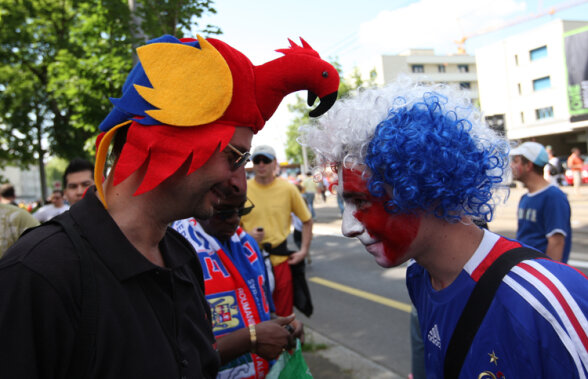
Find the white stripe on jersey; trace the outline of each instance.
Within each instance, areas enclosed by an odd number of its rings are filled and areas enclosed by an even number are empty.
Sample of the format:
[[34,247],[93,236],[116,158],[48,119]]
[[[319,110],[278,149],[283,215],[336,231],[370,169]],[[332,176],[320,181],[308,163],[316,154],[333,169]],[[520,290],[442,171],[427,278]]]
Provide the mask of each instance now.
[[[511,270],[520,276],[535,287],[548,301],[555,310],[562,321],[568,334],[574,343],[585,367],[588,369],[588,352],[584,346],[577,330],[575,329],[560,302],[549,288],[538,278],[531,273],[520,267],[516,266]],[[565,286],[550,272],[539,263],[535,261],[530,260],[524,262],[539,271],[542,274],[560,291],[565,301],[572,311],[578,320],[580,326],[587,326],[588,323],[582,311]]]
[[559,323],[557,319],[545,308],[541,302],[534,297],[530,292],[509,276],[505,276],[503,282],[509,286],[531,305],[537,312],[539,314],[546,319],[549,324],[551,325],[563,344],[570,354],[574,362],[580,378],[586,379],[585,372],[582,366],[583,364],[580,359],[579,354],[574,344],[571,339]]
[[464,266],[464,270],[470,275],[479,265],[487,256],[497,242],[500,238],[500,236],[485,229],[484,228],[484,233],[483,238],[478,247],[472,256]]

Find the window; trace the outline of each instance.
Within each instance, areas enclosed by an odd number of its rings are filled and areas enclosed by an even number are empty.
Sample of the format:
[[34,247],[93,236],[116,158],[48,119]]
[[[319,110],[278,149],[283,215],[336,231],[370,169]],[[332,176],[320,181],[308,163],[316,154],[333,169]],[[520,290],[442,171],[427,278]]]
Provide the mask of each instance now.
[[551,88],[550,77],[548,76],[546,77],[545,77],[533,80],[533,87],[534,91],[539,91],[545,89]]
[[524,112],[520,112],[521,122],[523,124],[525,123],[524,114]]
[[518,90],[518,94],[521,95],[522,93],[521,85],[519,82],[517,85]]
[[460,82],[459,87],[460,85],[460,89],[465,90],[469,90],[471,87],[471,83],[469,82]]
[[541,120],[551,118],[553,118],[553,108],[551,105],[550,107],[546,107],[537,109],[535,110],[536,118],[537,120]]
[[530,60],[532,61],[543,58],[547,57],[547,47],[545,46],[544,46],[531,50],[530,51]]
[[469,72],[469,66],[464,64],[461,64],[456,67],[458,67],[458,71],[461,73],[465,73]]
[[518,57],[519,56],[515,54],[514,57],[516,67],[517,66],[519,65]]
[[424,73],[424,66],[419,64],[416,64],[411,66],[411,69],[413,73]]
[[446,66],[444,65],[438,65],[438,72],[441,73],[445,73],[446,71]]

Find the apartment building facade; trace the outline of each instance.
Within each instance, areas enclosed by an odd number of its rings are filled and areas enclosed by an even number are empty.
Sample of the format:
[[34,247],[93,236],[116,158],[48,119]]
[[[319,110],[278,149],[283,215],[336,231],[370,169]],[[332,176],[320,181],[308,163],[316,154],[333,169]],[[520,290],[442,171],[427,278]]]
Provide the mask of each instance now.
[[[521,141],[532,140],[548,145],[552,145],[558,155],[567,155],[572,147],[578,147],[585,153],[588,146],[588,101],[585,109],[570,99],[581,95],[581,84],[572,86],[571,72],[581,65],[586,69],[579,76],[588,75],[588,45],[574,47],[569,37],[578,37],[585,28],[588,37],[588,22],[580,21],[567,21],[556,19],[526,32],[508,37],[490,45],[477,49],[475,55],[481,108],[489,121],[504,131],[510,140]],[[584,87],[585,95],[588,95],[588,87]],[[572,96],[572,88],[575,88],[576,95]]]
[[397,55],[382,55],[380,71],[385,84],[392,82],[402,73],[407,75],[418,81],[422,80],[427,82],[451,84],[456,85],[464,90],[469,92],[469,96],[475,104],[478,102],[478,95],[477,72],[475,57],[470,55],[435,55],[434,49],[410,49]]

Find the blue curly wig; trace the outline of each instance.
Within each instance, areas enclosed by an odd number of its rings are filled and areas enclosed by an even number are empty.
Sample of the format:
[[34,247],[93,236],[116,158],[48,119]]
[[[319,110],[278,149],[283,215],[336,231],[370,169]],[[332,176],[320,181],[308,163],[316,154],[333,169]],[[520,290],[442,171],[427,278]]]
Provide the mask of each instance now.
[[491,221],[496,200],[495,195],[498,189],[508,194],[508,187],[502,184],[503,178],[509,168],[509,143],[490,129],[482,119],[479,111],[471,104],[464,91],[442,85],[430,86],[420,85],[403,76],[393,84],[384,88],[365,90],[354,98],[340,102],[320,120],[318,128],[308,126],[301,129],[301,142],[316,150],[319,164],[366,165],[369,191],[375,196],[391,195],[386,208],[391,213],[430,212],[451,222],[457,222],[464,216]]

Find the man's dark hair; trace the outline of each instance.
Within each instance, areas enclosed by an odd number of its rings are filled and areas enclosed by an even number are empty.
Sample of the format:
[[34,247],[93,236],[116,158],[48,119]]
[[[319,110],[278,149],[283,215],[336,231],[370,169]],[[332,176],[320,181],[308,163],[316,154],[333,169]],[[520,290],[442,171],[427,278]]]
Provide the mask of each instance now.
[[9,183],[7,183],[0,186],[0,196],[8,199],[15,198],[15,190],[13,185]]
[[533,163],[533,171],[537,174],[541,176],[543,176],[544,167],[543,166],[539,166],[529,160],[525,157],[521,155],[522,156],[520,156],[523,163],[526,164],[530,162]]
[[67,175],[78,172],[85,171],[91,171],[91,177],[93,177],[94,167],[92,163],[87,160],[80,158],[73,158],[68,165],[63,175],[63,188],[65,189],[67,186]]

